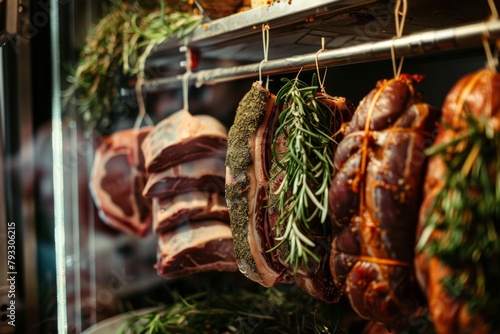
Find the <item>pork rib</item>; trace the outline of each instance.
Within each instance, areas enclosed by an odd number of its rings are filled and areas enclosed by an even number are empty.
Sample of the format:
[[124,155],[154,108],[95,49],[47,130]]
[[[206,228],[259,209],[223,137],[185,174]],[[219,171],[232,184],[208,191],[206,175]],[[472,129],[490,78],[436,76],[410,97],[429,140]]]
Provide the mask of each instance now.
[[414,275],[413,264],[413,252],[422,181],[425,164],[424,149],[433,141],[429,137],[439,113],[423,102],[413,85],[412,77],[404,75],[397,79],[380,81],[374,89],[362,100],[346,130],[345,137],[338,146],[334,159],[336,172],[330,190],[330,212],[333,222],[334,235],[330,263],[331,272],[337,286],[345,292],[354,310],[361,316],[397,329],[407,328],[409,319],[419,310],[423,303]]
[[138,129],[130,129],[117,132],[104,139],[97,148],[90,176],[89,188],[101,218],[104,222],[119,230],[142,236],[147,234],[151,220],[151,205],[149,200],[142,197],[142,193],[145,182],[145,172],[143,166],[144,158],[141,153],[140,146],[146,136],[153,130],[151,126]]

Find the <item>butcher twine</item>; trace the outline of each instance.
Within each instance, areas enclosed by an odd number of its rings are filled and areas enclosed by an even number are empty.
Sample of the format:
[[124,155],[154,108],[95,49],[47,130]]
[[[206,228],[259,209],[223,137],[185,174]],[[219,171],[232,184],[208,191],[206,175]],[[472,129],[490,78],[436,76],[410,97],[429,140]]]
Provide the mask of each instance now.
[[[362,147],[362,155],[360,175],[360,209],[359,209],[361,221],[360,229],[364,229],[366,225],[366,219],[364,218],[365,206],[366,172],[368,151],[369,139],[371,136],[370,128],[371,118],[375,108],[376,103],[382,93],[390,84],[399,79],[392,79],[387,81],[378,89],[373,98],[370,107],[368,111],[365,126]],[[411,266],[411,263],[390,259],[383,259],[362,255],[360,256],[355,256],[358,260],[385,265],[402,266]]]

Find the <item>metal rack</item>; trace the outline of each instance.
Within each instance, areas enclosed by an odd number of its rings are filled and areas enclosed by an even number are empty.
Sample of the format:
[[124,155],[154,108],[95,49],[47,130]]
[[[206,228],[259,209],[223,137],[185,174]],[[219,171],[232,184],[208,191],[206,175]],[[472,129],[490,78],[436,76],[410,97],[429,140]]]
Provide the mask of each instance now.
[[[319,66],[336,66],[377,60],[390,59],[393,48],[397,57],[421,55],[437,52],[449,51],[463,48],[480,46],[483,38],[494,39],[500,38],[500,20],[488,21],[421,33],[413,34],[399,38],[361,44],[348,47],[324,51],[318,55]],[[259,73],[259,67],[261,67],[262,75],[272,75],[296,71],[300,69],[310,69],[316,67],[316,52],[284,58],[270,60],[262,64],[258,63],[225,68],[217,68],[197,71],[189,75],[189,83],[198,86],[240,79],[257,77]],[[148,80],[143,84],[143,91],[152,92],[181,86],[184,75],[177,75],[172,77],[160,78]]]

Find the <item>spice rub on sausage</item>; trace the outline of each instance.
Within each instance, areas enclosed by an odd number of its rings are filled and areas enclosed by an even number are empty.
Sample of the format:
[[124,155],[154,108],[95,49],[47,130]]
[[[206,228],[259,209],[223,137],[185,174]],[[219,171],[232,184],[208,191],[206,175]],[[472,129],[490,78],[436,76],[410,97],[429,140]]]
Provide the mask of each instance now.
[[424,149],[432,143],[431,134],[439,112],[423,102],[422,96],[414,87],[415,76],[403,75],[396,79],[379,81],[376,86],[360,103],[335,154],[334,161],[336,171],[330,190],[330,212],[333,223],[334,237],[332,245],[330,268],[337,287],[343,290],[355,311],[362,317],[379,322],[396,329],[406,329],[411,316],[417,314],[423,302],[414,274],[413,263],[416,224],[421,200],[421,187],[425,165]]

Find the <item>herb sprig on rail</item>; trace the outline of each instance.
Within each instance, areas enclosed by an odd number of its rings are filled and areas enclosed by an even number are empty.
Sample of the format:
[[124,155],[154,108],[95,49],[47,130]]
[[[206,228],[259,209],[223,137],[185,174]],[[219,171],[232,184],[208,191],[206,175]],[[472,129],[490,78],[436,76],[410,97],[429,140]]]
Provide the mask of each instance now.
[[[281,247],[286,245],[288,255],[286,261],[294,266],[295,270],[301,265],[307,265],[309,260],[320,261],[314,251],[315,245],[312,223],[319,220],[322,224],[326,222],[328,217],[328,193],[332,178],[333,166],[333,134],[331,128],[334,112],[321,100],[327,96],[318,93],[317,79],[314,74],[311,86],[296,78],[291,80],[286,78],[282,80],[285,84],[277,94],[276,103],[284,108],[278,116],[278,125],[275,131],[274,142],[272,149],[277,170],[271,170],[271,177],[275,178],[282,175],[283,179],[277,190],[270,189],[270,207],[279,211],[279,217],[276,223],[275,238],[279,243],[269,251],[274,251]],[[277,147],[282,141],[287,146],[284,152]],[[326,232],[330,230],[329,226],[324,226]]]
[[[452,269],[453,274],[445,279],[443,283],[447,288],[450,296],[463,300],[467,303],[471,314],[480,313],[493,328],[500,328],[500,323],[497,312],[500,307],[500,289],[498,285],[500,278],[500,270],[498,263],[500,256],[500,163],[500,133],[494,131],[490,122],[486,119],[478,119],[466,111],[462,117],[469,127],[449,142],[432,147],[426,152],[430,155],[441,155],[447,167],[443,188],[439,192],[430,208],[428,218],[418,248],[426,250]],[[438,240],[432,239],[431,235],[437,233],[441,236]]]
[[155,46],[171,39],[182,38],[191,33],[201,22],[202,17],[168,6],[164,0],[160,0],[160,5],[155,8],[141,5],[140,1],[111,0],[109,11],[92,29],[87,36],[86,43],[80,55],[79,63],[70,77],[71,86],[64,93],[65,104],[71,101],[76,105],[87,127],[92,127],[115,108],[119,107],[120,102],[117,98],[118,85],[117,78],[121,72],[125,76],[132,76],[143,72],[146,60]]

